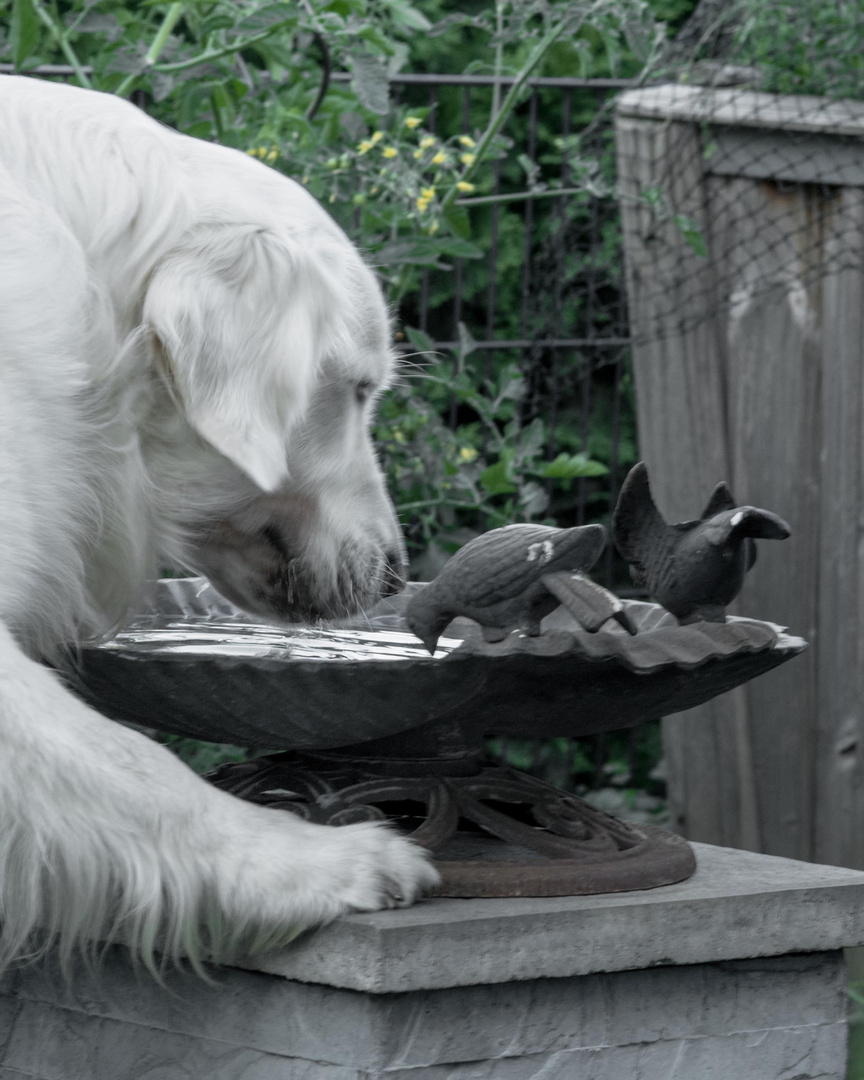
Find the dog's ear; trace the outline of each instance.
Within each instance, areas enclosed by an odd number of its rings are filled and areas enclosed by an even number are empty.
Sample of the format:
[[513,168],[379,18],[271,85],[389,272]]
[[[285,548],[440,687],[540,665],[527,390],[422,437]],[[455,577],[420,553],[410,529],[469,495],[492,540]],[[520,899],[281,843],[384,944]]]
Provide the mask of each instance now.
[[273,491],[288,477],[287,442],[292,423],[304,412],[322,355],[326,310],[334,303],[323,265],[273,232],[254,225],[207,225],[194,229],[158,264],[147,290],[142,321],[150,329],[165,372],[192,427],[266,491]]

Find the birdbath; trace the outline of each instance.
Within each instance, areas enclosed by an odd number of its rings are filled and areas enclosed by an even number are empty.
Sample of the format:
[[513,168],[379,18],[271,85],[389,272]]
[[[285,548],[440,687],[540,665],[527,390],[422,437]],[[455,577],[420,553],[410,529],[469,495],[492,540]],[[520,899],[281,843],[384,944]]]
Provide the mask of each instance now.
[[[482,748],[487,735],[535,738],[588,736],[635,726],[695,706],[772,669],[804,650],[805,642],[772,623],[723,615],[715,602],[708,605],[716,621],[681,621],[657,603],[613,600],[609,621],[587,628],[567,607],[559,606],[528,632],[515,629],[499,640],[466,617],[452,620],[429,652],[409,628],[409,607],[430,586],[414,585],[357,619],[309,626],[272,626],[238,610],[201,579],[155,581],[141,613],[111,642],[83,650],[80,692],[107,716],[203,740],[235,743],[263,753],[247,762],[223,765],[208,775],[210,782],[241,797],[329,825],[385,819],[433,852],[442,876],[439,896],[552,896],[644,889],[683,880],[696,869],[688,842],[661,827],[622,821],[517,770],[487,761]],[[723,498],[721,510],[739,533],[744,514],[730,514]],[[706,523],[706,514],[699,521],[664,528],[687,531]],[[627,542],[634,547],[633,516],[628,516]],[[584,595],[569,606],[582,616]],[[650,552],[640,550],[641,567],[651,564]],[[741,561],[741,579],[752,559],[748,553]]]

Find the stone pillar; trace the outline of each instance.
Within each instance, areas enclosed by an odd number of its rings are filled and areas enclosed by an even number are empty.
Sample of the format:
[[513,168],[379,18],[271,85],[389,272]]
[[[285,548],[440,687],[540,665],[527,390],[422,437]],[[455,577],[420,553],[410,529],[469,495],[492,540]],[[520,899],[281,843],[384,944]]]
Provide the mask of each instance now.
[[97,979],[79,971],[71,991],[63,989],[52,967],[15,973],[3,984],[0,1080],[28,1077],[44,1080],[423,1080],[707,1080],[725,1076],[735,1080],[843,1080],[846,1054],[846,993],[842,947],[864,942],[864,874],[696,844],[699,870],[688,882],[644,892],[558,899],[433,900],[407,910],[352,916],[306,937],[289,950],[258,959],[257,970],[215,970],[213,986],[174,972],[163,989],[132,967],[121,949],[110,952]]

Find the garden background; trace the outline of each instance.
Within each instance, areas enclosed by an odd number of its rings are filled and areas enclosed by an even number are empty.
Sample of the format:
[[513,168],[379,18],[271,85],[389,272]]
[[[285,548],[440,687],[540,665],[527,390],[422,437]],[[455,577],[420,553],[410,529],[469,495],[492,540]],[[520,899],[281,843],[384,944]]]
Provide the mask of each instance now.
[[[415,578],[430,579],[452,552],[480,531],[513,521],[541,521],[564,526],[608,519],[620,482],[637,457],[611,113],[616,90],[651,80],[737,79],[755,71],[760,90],[862,97],[861,9],[847,0],[627,0],[344,0],[271,3],[254,0],[118,3],[113,0],[0,0],[0,58],[6,69],[59,78],[130,98],[154,117],[189,134],[239,148],[298,181],[319,198],[376,266],[392,308],[402,376],[382,403],[376,433],[393,498],[405,528]],[[659,728],[649,725],[595,741],[490,742],[490,751],[621,814],[663,820],[664,790]],[[193,767],[203,770],[244,751],[163,736]],[[610,556],[598,572],[617,591],[628,591],[627,571]],[[698,256],[705,245],[691,220],[674,221]],[[666,212],[662,190],[646,190],[640,197],[660,219]]]

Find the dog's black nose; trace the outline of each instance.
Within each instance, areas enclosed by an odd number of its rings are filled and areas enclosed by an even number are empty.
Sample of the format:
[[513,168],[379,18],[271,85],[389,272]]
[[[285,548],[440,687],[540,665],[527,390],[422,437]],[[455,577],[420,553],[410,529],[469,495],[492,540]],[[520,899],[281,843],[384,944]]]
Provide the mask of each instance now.
[[405,587],[407,574],[407,565],[402,551],[396,548],[385,551],[385,565],[381,593],[382,597],[392,596],[402,591]]

